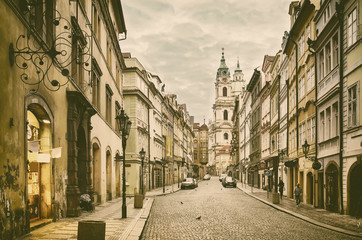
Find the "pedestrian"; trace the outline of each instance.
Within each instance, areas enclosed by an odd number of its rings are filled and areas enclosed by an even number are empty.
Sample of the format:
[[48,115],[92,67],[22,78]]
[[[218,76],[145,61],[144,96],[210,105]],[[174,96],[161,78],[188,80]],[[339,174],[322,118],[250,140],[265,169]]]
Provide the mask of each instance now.
[[300,184],[298,183],[294,190],[294,194],[296,199],[296,203],[298,207],[300,204],[301,199],[299,198],[301,198],[302,190],[300,187]]
[[281,200],[282,199],[284,188],[284,183],[281,178],[280,180],[279,178],[279,184],[278,184],[280,196]]

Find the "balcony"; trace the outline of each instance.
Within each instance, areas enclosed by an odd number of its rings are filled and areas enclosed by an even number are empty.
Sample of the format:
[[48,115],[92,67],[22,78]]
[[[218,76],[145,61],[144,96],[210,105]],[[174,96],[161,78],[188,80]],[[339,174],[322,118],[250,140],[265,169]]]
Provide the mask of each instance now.
[[318,99],[319,99],[330,91],[339,81],[339,65],[336,65],[333,70],[326,75],[323,79],[319,81],[318,86]]

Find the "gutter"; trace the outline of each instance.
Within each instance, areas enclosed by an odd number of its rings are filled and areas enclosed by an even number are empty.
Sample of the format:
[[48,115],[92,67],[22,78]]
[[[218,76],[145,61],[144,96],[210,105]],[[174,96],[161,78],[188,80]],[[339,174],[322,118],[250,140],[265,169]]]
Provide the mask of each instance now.
[[340,213],[344,215],[343,198],[343,89],[343,61],[344,55],[343,48],[344,18],[343,14],[344,10],[344,5],[343,1],[340,3],[336,2],[336,9],[337,15],[339,22],[340,37],[339,42],[340,57],[339,62],[340,73],[339,86],[340,90],[339,95],[339,140],[340,148],[339,152],[340,168],[339,180],[340,188]]

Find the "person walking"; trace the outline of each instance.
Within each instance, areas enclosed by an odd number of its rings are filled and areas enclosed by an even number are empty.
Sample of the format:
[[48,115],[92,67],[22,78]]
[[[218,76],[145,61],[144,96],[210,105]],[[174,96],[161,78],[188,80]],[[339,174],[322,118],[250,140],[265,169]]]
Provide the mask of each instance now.
[[296,203],[298,207],[300,204],[301,199],[299,198],[301,198],[302,190],[300,187],[300,184],[298,183],[294,190],[294,194],[296,199]]
[[284,187],[284,183],[281,178],[279,178],[279,182],[278,186],[279,188],[280,198],[282,199]]

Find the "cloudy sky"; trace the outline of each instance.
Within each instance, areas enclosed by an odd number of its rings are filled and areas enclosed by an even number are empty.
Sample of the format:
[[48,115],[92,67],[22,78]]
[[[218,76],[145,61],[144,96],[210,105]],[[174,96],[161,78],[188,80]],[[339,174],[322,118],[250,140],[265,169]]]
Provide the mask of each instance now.
[[123,8],[128,33],[126,40],[121,42],[122,52],[131,52],[132,56],[138,58],[145,68],[152,73],[158,75],[166,86],[165,92],[177,94],[177,100],[179,104],[186,103],[188,112],[195,117],[195,121],[202,123],[205,115],[206,122],[212,118],[212,105],[214,101],[214,85],[217,69],[220,63],[221,49],[225,48],[226,63],[233,74],[238,58],[244,74],[244,78],[248,83],[254,69],[262,64],[264,55],[275,55],[280,48],[282,36],[285,30],[289,30],[289,20],[288,9],[290,0],[122,0]]

